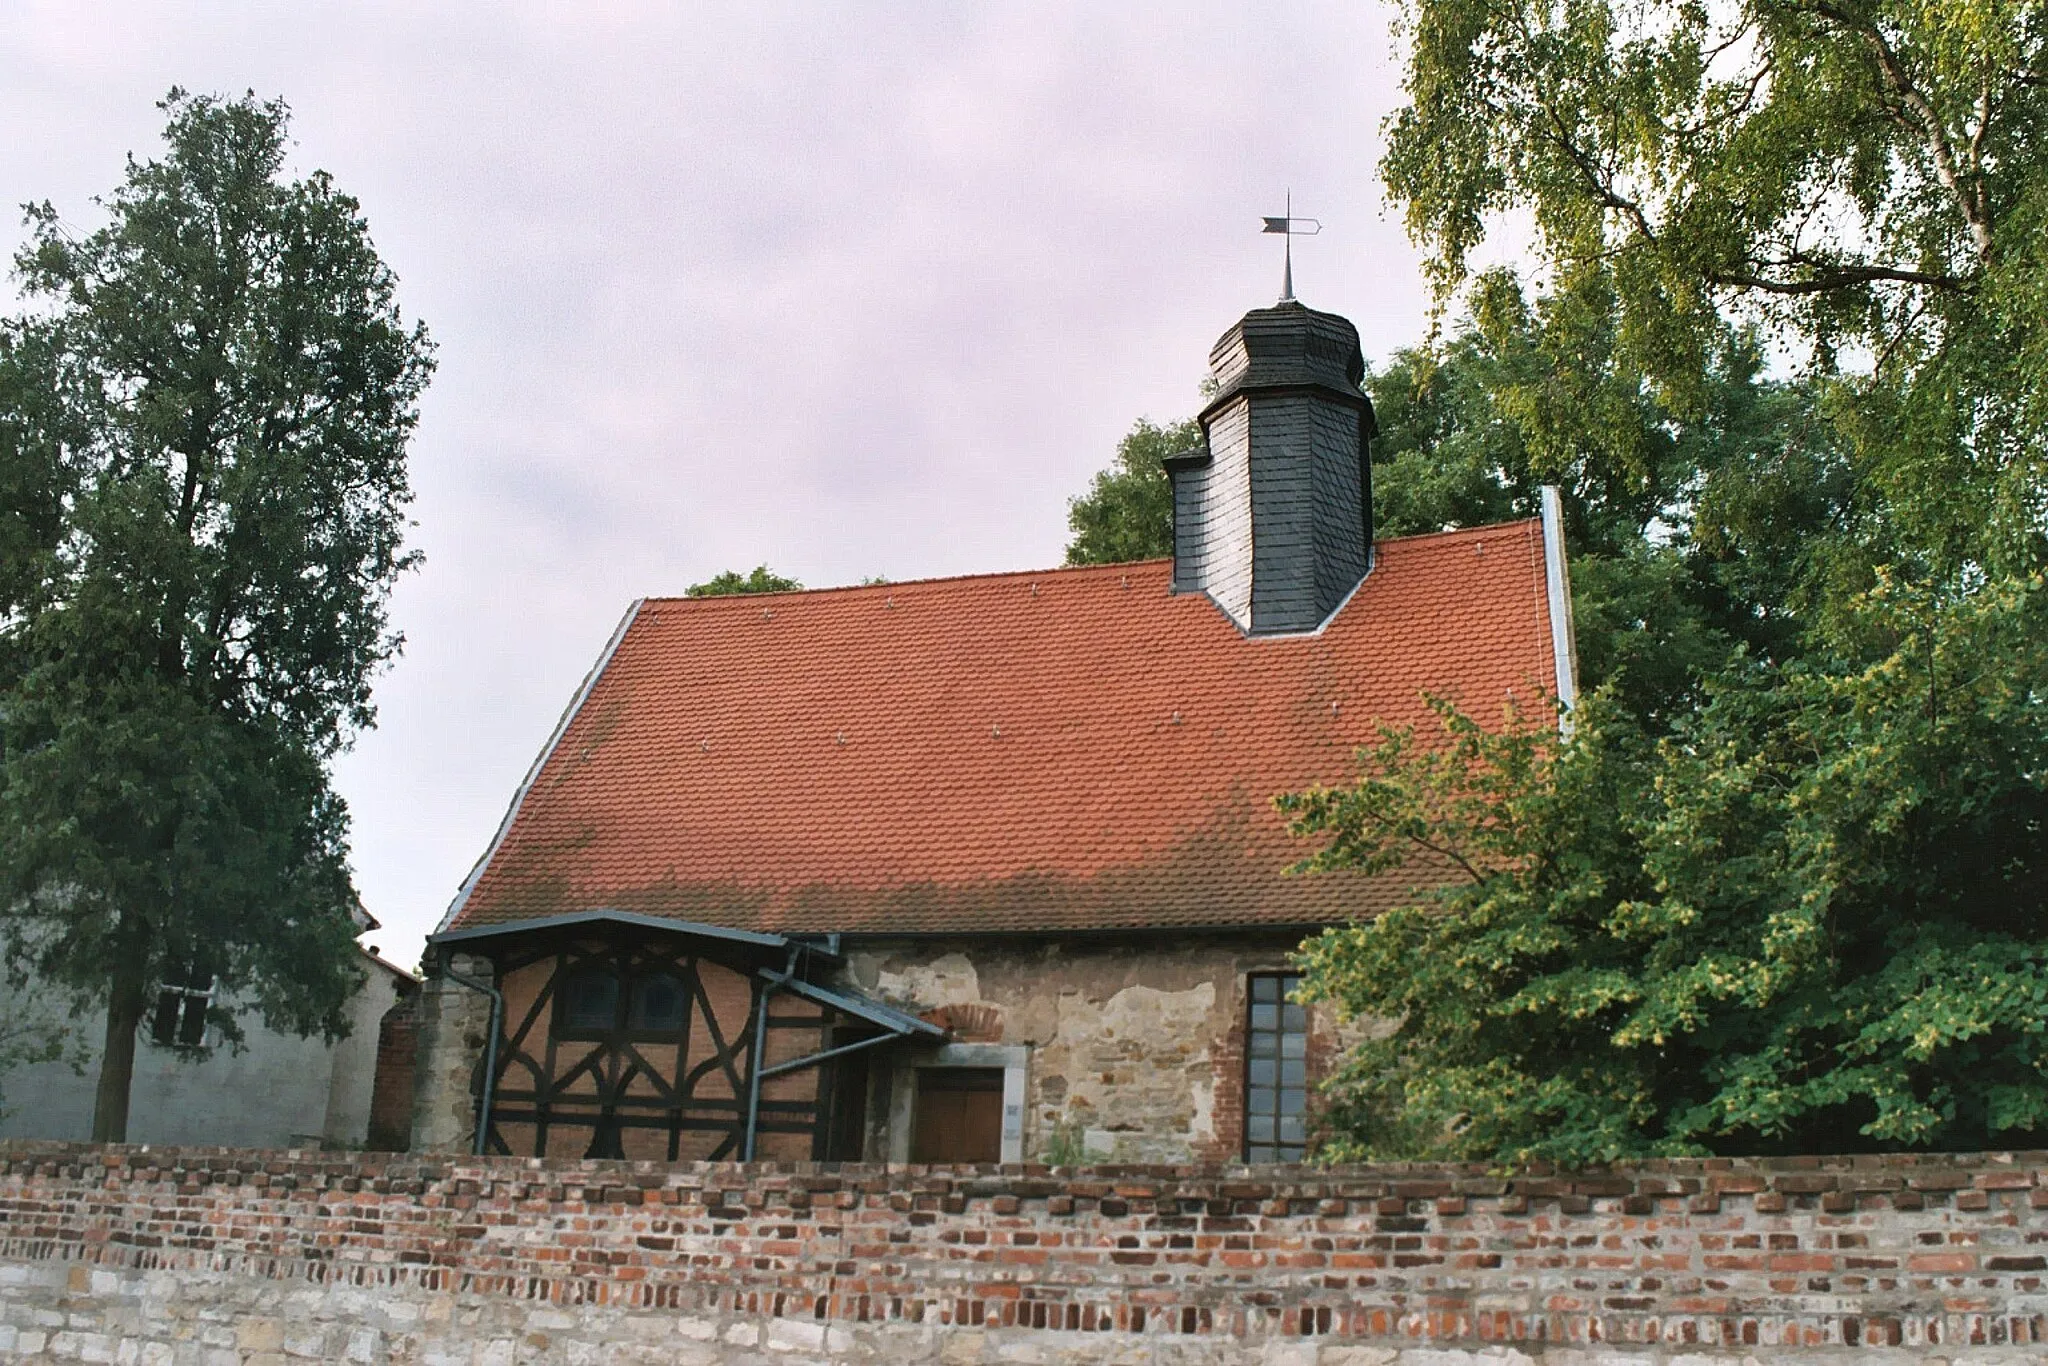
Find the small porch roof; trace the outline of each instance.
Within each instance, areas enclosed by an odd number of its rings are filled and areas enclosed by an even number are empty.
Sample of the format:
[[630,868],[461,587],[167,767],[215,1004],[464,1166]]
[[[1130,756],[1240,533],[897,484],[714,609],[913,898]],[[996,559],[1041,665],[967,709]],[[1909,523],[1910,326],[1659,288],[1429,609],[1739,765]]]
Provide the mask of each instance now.
[[[741,948],[773,954],[794,948],[836,961],[838,954],[810,937],[745,930],[603,908],[527,920],[487,924],[443,931],[428,937],[430,947],[458,947],[565,932],[620,927],[666,935],[710,939]],[[898,1036],[942,1039],[948,1036],[946,1029],[848,988],[824,986],[761,967],[755,974],[778,988]]]
[[756,948],[781,949],[800,942],[808,951],[818,951],[817,944],[779,934],[745,930],[605,908],[521,920],[482,924],[440,931],[427,937],[430,946],[462,945],[501,939],[526,937],[550,931],[616,925],[667,933],[708,938]]
[[784,980],[777,975],[776,979],[783,989],[812,1002],[862,1020],[900,1036],[919,1035],[935,1039],[945,1039],[948,1033],[944,1028],[846,988],[830,988],[792,978]]

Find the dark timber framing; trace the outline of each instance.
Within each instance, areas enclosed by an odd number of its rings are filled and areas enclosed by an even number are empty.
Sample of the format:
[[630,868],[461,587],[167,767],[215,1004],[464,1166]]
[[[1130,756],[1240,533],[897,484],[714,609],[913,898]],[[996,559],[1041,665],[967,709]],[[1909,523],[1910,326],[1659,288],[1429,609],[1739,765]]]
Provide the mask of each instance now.
[[[583,1157],[621,1157],[627,1130],[652,1130],[665,1135],[667,1161],[679,1160],[685,1133],[717,1134],[707,1159],[752,1159],[762,1134],[808,1134],[813,1158],[825,1156],[833,1070],[819,1064],[908,1037],[941,1042],[943,1029],[859,995],[807,980],[807,974],[838,960],[830,944],[621,912],[597,911],[456,931],[429,940],[440,951],[459,947],[488,959],[500,992],[510,975],[548,963],[545,980],[516,1018],[504,1018],[475,1076],[479,1153],[514,1154],[506,1128],[532,1126],[532,1156],[545,1155],[552,1134],[590,1135]],[[613,978],[619,994],[611,1027],[566,1028],[558,1005],[563,984],[593,970]],[[635,984],[666,977],[684,998],[679,1019],[658,1029],[635,1025]],[[735,1030],[721,1022],[703,971],[708,964],[744,978],[749,993],[745,1023]],[[812,1099],[764,1097],[763,1082],[811,1067],[821,1067]],[[817,1046],[776,1047],[776,1039],[801,1034]],[[780,1054],[786,1059],[764,1067],[762,1060]],[[673,1062],[656,1061],[672,1048]]]

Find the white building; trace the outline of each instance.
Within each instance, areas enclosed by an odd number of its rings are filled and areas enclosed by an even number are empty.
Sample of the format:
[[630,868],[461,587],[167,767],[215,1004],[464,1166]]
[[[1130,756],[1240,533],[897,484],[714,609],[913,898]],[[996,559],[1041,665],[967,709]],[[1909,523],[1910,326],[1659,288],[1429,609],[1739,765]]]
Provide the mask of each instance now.
[[[226,1045],[204,1021],[209,985],[162,985],[140,1028],[133,1073],[127,1138],[134,1143],[247,1147],[363,1147],[369,1139],[382,1024],[388,1011],[417,991],[416,978],[364,948],[365,985],[349,1006],[350,1033],[336,1043],[274,1032],[252,1011],[242,1019],[245,1040],[240,1049]],[[72,1016],[60,994],[0,984],[0,1017],[19,1022],[39,1015],[66,1030],[67,1061],[19,1066],[0,1076],[0,1138],[89,1139],[105,1025],[103,1013]],[[410,1101],[409,1047],[405,1078],[392,1078]]]

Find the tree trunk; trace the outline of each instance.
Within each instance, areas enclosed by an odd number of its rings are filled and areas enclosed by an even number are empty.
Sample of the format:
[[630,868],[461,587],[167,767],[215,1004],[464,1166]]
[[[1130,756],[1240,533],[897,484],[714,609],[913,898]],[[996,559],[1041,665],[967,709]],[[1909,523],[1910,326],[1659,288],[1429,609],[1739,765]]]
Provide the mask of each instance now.
[[104,1049],[98,1077],[92,1132],[94,1142],[126,1142],[130,1095],[137,1034],[147,1002],[146,983],[139,967],[124,964],[116,970],[108,1003]]

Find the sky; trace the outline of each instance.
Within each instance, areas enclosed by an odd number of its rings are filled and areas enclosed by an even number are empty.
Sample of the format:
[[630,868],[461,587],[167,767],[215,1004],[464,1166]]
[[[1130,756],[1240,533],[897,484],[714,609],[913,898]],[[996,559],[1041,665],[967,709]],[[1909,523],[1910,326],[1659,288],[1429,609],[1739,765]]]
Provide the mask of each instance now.
[[[761,562],[812,587],[1052,566],[1063,557],[1066,507],[1139,416],[1170,421],[1193,413],[1210,345],[1239,315],[1278,296],[1280,240],[1258,232],[1291,188],[1296,212],[1326,225],[1296,246],[1296,294],[1357,323],[1369,360],[1422,340],[1428,319],[1418,260],[1374,172],[1401,76],[1391,10],[1370,3],[1110,4],[605,4],[10,0],[0,28],[0,202],[52,201],[67,221],[87,228],[130,154],[157,154],[167,89],[283,97],[292,107],[293,174],[323,169],[360,201],[408,316],[426,321],[440,357],[411,453],[419,569],[397,587],[391,606],[407,647],[376,685],[379,724],[338,761],[334,780],[352,809],[354,872],[385,956],[409,965],[495,831],[527,769],[630,603]],[[9,256],[25,235],[12,212],[0,224]]]

